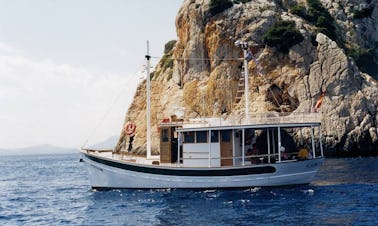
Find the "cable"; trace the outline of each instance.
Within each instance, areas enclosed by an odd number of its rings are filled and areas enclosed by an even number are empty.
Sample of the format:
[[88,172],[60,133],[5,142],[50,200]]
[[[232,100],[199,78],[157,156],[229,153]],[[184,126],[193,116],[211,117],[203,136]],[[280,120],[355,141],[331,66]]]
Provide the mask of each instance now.
[[[101,118],[99,122],[90,134],[81,147],[82,150],[86,144],[87,144],[90,139],[92,139],[95,134],[100,127],[104,122],[107,117],[110,113],[112,109],[113,109],[115,105],[118,101],[122,94],[124,94],[124,91],[121,89],[109,106],[108,106],[106,111]],[[129,78],[131,79],[131,76],[135,76],[132,74],[130,74],[126,76],[126,82],[128,77]],[[138,64],[141,65],[143,65],[143,63]],[[134,73],[137,74],[138,72]],[[122,86],[125,87],[125,85]],[[143,60],[144,62],[144,59]]]
[[[265,83],[269,83],[268,82],[264,75],[265,75],[265,74],[262,67],[261,66],[258,60],[253,54],[250,49],[250,47],[248,50],[252,60],[254,61],[256,65],[258,70],[258,74],[262,77]],[[282,113],[282,109],[281,106],[273,93],[273,92],[270,87],[269,85],[268,89],[273,97],[277,105],[281,111]]]
[[[229,58],[225,59],[217,58],[219,59],[202,58],[178,58],[171,57],[167,58],[164,59],[167,59],[181,61],[190,61],[188,60],[195,61],[209,61],[213,60],[214,62],[214,60],[219,61],[243,61],[243,58]],[[156,59],[161,59],[161,58],[153,56],[150,57]]]

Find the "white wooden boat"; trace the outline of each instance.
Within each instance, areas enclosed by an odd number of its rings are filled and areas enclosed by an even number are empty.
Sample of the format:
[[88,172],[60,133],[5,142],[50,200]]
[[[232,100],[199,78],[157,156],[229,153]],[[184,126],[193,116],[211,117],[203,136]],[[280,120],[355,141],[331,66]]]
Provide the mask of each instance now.
[[[281,132],[291,128],[312,130],[316,128],[320,129],[320,122],[294,122],[317,117],[315,113],[304,116],[269,117],[269,121],[284,120],[293,122],[238,125],[223,125],[199,124],[171,123],[161,124],[160,155],[149,158],[116,154],[110,151],[83,150],[82,153],[88,169],[90,182],[93,188],[226,188],[264,186],[276,186],[306,184],[311,182],[323,162],[323,153],[321,147],[321,139],[316,142],[314,136],[311,145],[312,159],[302,160],[295,158],[296,150],[288,151],[289,159],[284,159],[278,147],[282,146],[285,142],[281,137]],[[265,150],[257,154],[251,154],[246,151],[252,147],[249,143],[251,133],[260,134],[266,141],[266,145],[261,145],[262,139],[258,142]]]
[[[159,124],[160,132],[160,155],[156,156],[151,155],[150,128],[149,114],[147,114],[147,155],[143,157],[116,153],[111,150],[105,151],[85,149],[81,151],[83,159],[87,166],[91,187],[97,189],[130,188],[134,189],[165,188],[234,188],[262,186],[278,186],[304,184],[310,183],[324,161],[323,155],[320,118],[317,113],[266,116],[259,115],[254,117],[249,114],[248,98],[245,98],[246,111],[244,117],[236,119],[209,118],[184,121],[176,121],[170,118]],[[309,154],[309,159],[302,160],[297,157],[298,147],[290,135],[295,130],[300,135],[303,131],[311,135],[311,140],[307,147]],[[150,105],[149,98],[149,76],[147,76],[147,111],[149,112]],[[245,80],[248,84],[248,72],[245,71]],[[282,147],[286,148],[285,152],[279,151]],[[147,54],[147,64],[150,56]],[[247,84],[245,94],[248,90]]]

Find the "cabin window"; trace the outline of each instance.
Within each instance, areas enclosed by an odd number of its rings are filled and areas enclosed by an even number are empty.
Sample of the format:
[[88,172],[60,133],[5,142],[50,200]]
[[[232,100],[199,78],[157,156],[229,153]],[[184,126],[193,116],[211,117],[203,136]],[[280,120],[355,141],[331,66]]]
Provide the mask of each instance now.
[[231,134],[229,130],[224,130],[226,131],[221,131],[221,138],[222,142],[230,142],[231,139],[230,134]]
[[168,129],[162,129],[162,142],[168,142],[169,140],[169,138]]
[[219,142],[219,131],[217,130],[213,131],[211,131],[211,142],[215,143]]
[[207,131],[197,131],[196,134],[196,142],[199,143],[206,143],[207,141]]
[[185,132],[184,135],[184,139],[185,143],[194,143],[194,132]]

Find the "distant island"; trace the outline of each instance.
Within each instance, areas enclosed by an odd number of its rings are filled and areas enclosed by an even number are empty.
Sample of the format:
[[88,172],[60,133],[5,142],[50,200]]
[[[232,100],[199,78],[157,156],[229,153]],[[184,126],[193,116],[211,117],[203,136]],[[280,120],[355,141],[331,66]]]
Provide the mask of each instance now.
[[78,149],[72,148],[67,148],[46,144],[41,144],[43,145],[38,145],[20,148],[4,149],[0,149],[0,156],[22,155],[37,155],[56,154],[65,154],[78,153]]
[[[78,148],[70,147],[61,147],[48,144],[43,144],[41,145],[36,145],[27,147],[17,148],[7,148],[9,149],[0,148],[0,156],[25,155],[43,155],[66,154],[70,154],[79,153],[79,146]],[[91,145],[89,145],[90,148],[103,149],[112,149],[117,141],[118,140],[118,136],[111,136],[105,140],[95,144]]]

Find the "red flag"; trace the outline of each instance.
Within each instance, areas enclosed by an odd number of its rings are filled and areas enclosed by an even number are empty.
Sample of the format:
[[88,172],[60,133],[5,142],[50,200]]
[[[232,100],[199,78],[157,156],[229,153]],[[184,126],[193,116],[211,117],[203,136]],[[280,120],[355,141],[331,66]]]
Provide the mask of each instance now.
[[322,92],[317,102],[314,107],[314,112],[317,112],[317,109],[320,108],[321,105],[324,97],[325,96],[325,92]]

